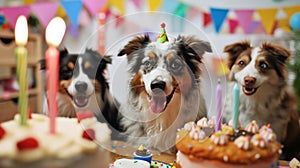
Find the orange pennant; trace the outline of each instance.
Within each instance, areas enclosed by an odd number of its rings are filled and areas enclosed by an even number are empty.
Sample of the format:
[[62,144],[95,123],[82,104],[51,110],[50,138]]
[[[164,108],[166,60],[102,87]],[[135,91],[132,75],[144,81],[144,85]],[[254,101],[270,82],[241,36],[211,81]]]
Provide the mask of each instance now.
[[271,8],[267,9],[257,9],[257,11],[260,16],[261,21],[265,29],[265,30],[268,34],[272,34],[273,29],[275,24],[276,15],[278,10],[277,8]]
[[297,13],[295,12],[300,12],[300,6],[294,6],[290,7],[287,7],[283,8],[283,10],[286,14],[287,16],[287,18],[289,21],[293,14]]
[[150,10],[152,12],[158,10],[158,9],[161,5],[162,4],[162,0],[148,0],[149,11]]

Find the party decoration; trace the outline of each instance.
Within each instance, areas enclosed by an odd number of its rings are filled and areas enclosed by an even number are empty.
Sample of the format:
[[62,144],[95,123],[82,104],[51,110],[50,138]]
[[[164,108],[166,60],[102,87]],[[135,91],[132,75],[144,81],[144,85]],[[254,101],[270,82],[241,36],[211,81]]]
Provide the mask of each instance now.
[[273,29],[275,24],[276,15],[278,10],[277,8],[271,8],[267,9],[257,9],[257,11],[260,16],[262,24],[265,29],[265,30],[268,34],[272,34]]
[[229,28],[229,32],[232,33],[234,33],[239,24],[238,25],[238,21],[234,19],[228,19]]
[[61,6],[59,6],[57,10],[56,16],[57,14],[57,16],[62,18],[66,17],[66,13],[64,8]]
[[70,23],[67,27],[67,32],[72,36],[76,38],[79,36],[79,27],[78,26],[74,26],[71,24]]
[[201,14],[201,13],[197,8],[193,7],[189,7],[189,8],[186,13],[186,18],[189,19],[194,19],[196,16]]
[[215,30],[218,34],[220,30],[223,23],[226,18],[227,14],[229,10],[229,9],[212,8],[211,8],[210,9],[212,20],[215,26]]
[[119,13],[119,15],[124,15],[125,11],[125,5],[124,0],[109,0],[109,6],[115,8]]
[[241,26],[245,34],[249,34],[250,33],[249,29],[252,22],[252,16],[254,12],[254,10],[235,10],[236,16],[237,16],[237,20],[239,24],[239,26]]
[[141,8],[141,0],[132,0],[133,3],[138,9]]
[[84,9],[83,8],[80,12],[79,17],[79,25],[84,26],[88,26],[90,23],[90,18],[88,12]]
[[180,3],[175,10],[174,14],[181,17],[185,18],[187,11],[189,8],[189,6],[183,3]]
[[158,10],[159,7],[161,6],[162,0],[148,0],[148,2],[147,0],[150,12],[152,12]]
[[299,6],[295,6],[287,7],[283,8],[283,10],[287,17],[287,21],[288,19],[289,21],[292,16],[293,15],[298,12],[300,12],[300,4]]
[[44,3],[36,3],[31,5],[31,8],[36,15],[36,16],[39,20],[43,27],[46,27],[48,23],[49,23],[51,19],[55,17],[59,4],[58,2],[46,2]]
[[161,26],[161,31],[159,36],[158,37],[157,42],[161,43],[168,42],[168,38],[165,30],[165,23],[162,23]]
[[97,16],[98,13],[103,6],[104,8],[105,3],[106,5],[107,0],[84,0],[82,1],[84,5],[93,16]]
[[237,83],[235,83],[233,90],[233,121],[232,125],[233,123],[233,127],[236,131],[238,129],[238,125],[239,111],[239,95],[240,91],[239,87]]
[[66,12],[66,13],[71,21],[71,24],[75,25],[73,26],[78,26],[78,23],[79,13],[82,7],[82,1],[80,0],[74,0],[70,1],[61,1],[61,5],[62,5]]
[[24,4],[29,5],[27,4],[32,4],[36,1],[34,0],[23,0]]
[[14,6],[12,7],[6,7],[0,8],[0,13],[2,13],[8,21],[12,29],[13,28],[14,30],[16,22],[16,21],[20,15],[22,15],[26,17],[27,18],[29,17],[30,11],[30,7],[28,6]]
[[299,12],[297,13],[296,13],[292,16],[290,20],[290,24],[291,28],[295,31],[300,31],[300,12]]
[[49,46],[49,47],[46,51],[46,58],[47,80],[47,92],[48,104],[49,104],[48,108],[48,113],[50,121],[50,125],[49,126],[51,135],[56,133],[56,125],[55,120],[58,114],[58,110],[57,97],[58,89],[59,61],[59,52],[56,48],[61,42],[65,32],[66,28],[65,22],[61,18],[57,17],[56,17],[51,20],[46,29],[45,35],[46,37],[46,41]]
[[213,21],[212,20],[210,13],[208,13],[204,12],[203,15],[203,27],[209,26],[207,25],[209,24]]
[[19,86],[18,111],[19,109],[20,115],[20,125],[25,126],[23,125],[27,125],[28,111],[28,90],[27,69],[27,50],[25,47],[26,43],[27,45],[28,35],[28,28],[26,16],[23,15],[19,16],[16,23],[15,32],[15,40],[17,45],[16,50],[15,50],[17,63],[16,64],[16,70],[17,78]]
[[178,0],[164,0],[163,3],[163,10],[164,12],[173,13],[178,6],[179,4]]

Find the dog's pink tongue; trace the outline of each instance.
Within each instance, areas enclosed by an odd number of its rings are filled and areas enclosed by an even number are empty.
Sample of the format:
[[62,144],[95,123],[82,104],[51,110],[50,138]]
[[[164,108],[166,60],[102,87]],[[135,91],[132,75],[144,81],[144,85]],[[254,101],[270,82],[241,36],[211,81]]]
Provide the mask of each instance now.
[[150,105],[151,109],[154,113],[159,113],[163,111],[165,106],[166,100],[166,96],[163,94],[159,94],[157,95],[153,95],[150,101]]

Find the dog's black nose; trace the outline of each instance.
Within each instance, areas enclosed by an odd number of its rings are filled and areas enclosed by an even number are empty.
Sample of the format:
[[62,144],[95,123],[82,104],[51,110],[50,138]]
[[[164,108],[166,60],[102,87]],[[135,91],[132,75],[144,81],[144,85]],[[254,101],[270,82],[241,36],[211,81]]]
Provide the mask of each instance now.
[[157,89],[161,89],[162,91],[165,90],[166,84],[164,81],[159,80],[155,80],[151,82],[151,90],[153,91]]
[[86,91],[88,86],[86,82],[82,81],[79,81],[75,83],[75,87],[78,92],[85,92]]
[[256,78],[248,76],[246,76],[245,78],[244,76],[244,81],[245,85],[254,85],[256,81]]

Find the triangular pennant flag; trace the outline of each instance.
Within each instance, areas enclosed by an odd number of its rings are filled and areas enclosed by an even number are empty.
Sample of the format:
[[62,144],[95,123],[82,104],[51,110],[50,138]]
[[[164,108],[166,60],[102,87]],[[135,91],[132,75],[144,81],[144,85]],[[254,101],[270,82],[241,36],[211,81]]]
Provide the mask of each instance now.
[[178,0],[164,0],[163,3],[163,10],[164,12],[173,13],[179,4]]
[[148,4],[150,12],[152,12],[158,10],[159,7],[161,6],[162,0],[148,0]]
[[239,26],[241,26],[245,34],[249,34],[250,33],[249,30],[252,20],[252,16],[254,12],[255,11],[250,9],[248,10],[235,10],[236,16],[237,16],[237,20],[239,24]]
[[300,12],[300,6],[293,6],[291,7],[287,7],[283,8],[283,10],[287,16],[287,18],[289,21],[293,14],[297,13],[295,12]]
[[34,0],[23,0],[23,3],[26,5],[32,4],[36,1]]
[[215,31],[218,33],[220,30],[223,23],[226,18],[227,14],[229,10],[229,9],[212,8],[211,8],[210,9],[212,20],[215,26]]
[[141,8],[141,0],[132,0],[133,3],[138,9]]
[[28,19],[30,12],[30,7],[28,6],[18,6],[14,7],[1,7],[0,9],[0,13],[2,13],[5,17],[9,23],[12,29],[16,28],[15,27],[16,22],[19,16],[22,15],[23,15]]
[[284,19],[278,19],[277,22],[277,26],[287,32],[290,32],[291,30],[289,23],[289,20],[286,18],[282,18]]
[[31,5],[31,8],[36,15],[36,16],[39,20],[43,27],[45,28],[53,17],[55,17],[59,4],[58,2],[46,2],[44,3],[36,3]]
[[61,4],[65,10],[66,13],[70,20],[73,25],[74,26],[78,26],[78,20],[80,11],[82,7],[82,1],[80,0],[66,0],[68,1],[64,0],[66,1],[61,1]]
[[232,34],[234,33],[238,25],[238,21],[234,19],[228,19],[229,28],[229,32]]
[[114,8],[118,11],[119,11],[119,15],[123,15],[125,12],[125,7],[124,0],[109,0],[109,5]]
[[64,18],[66,15],[65,9],[61,6],[59,6],[57,10],[56,16],[57,15],[59,17],[60,17]]
[[174,14],[181,17],[185,17],[188,9],[189,9],[189,6],[183,3],[180,3],[175,10]]
[[88,12],[84,9],[83,8],[80,12],[79,17],[79,25],[84,26],[86,26],[90,24],[90,18]]
[[75,26],[71,24],[69,24],[69,26],[67,28],[67,32],[71,35],[76,38],[79,36],[79,31],[78,26]]
[[187,10],[187,14],[186,18],[190,19],[194,19],[196,16],[200,14],[200,12],[197,8],[193,7],[191,7]]
[[253,21],[250,27],[251,27],[250,30],[251,33],[256,34],[265,34],[266,32],[261,22],[259,21]]
[[84,5],[93,16],[97,16],[98,13],[101,8],[105,5],[107,0],[84,0],[82,1]]
[[273,29],[275,24],[276,15],[278,10],[278,8],[270,8],[266,9],[257,9],[257,11],[260,16],[263,27],[264,25],[265,30],[268,34],[272,34]]
[[204,12],[203,15],[203,27],[205,27],[212,22],[211,15],[208,13]]

